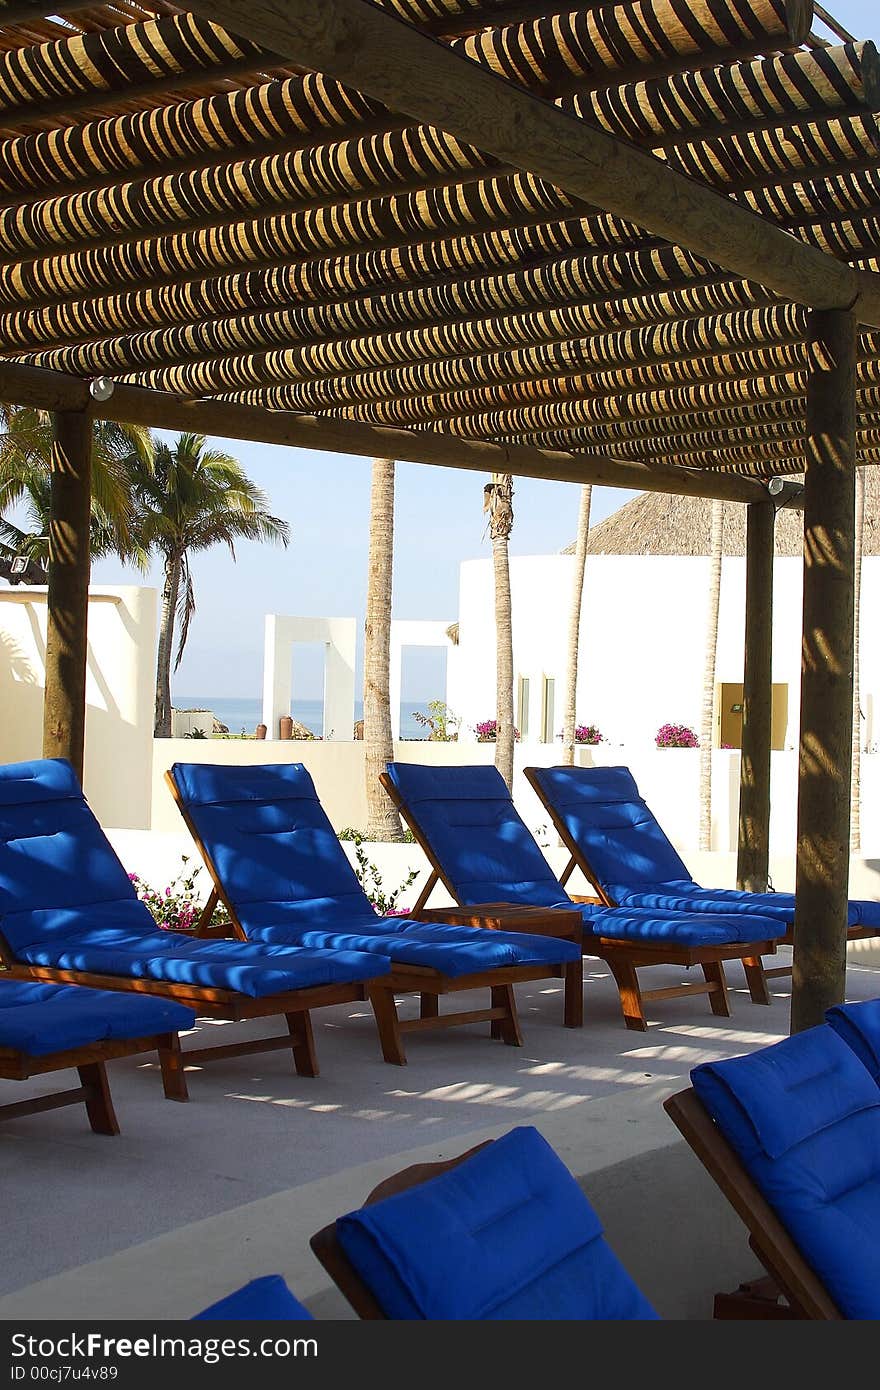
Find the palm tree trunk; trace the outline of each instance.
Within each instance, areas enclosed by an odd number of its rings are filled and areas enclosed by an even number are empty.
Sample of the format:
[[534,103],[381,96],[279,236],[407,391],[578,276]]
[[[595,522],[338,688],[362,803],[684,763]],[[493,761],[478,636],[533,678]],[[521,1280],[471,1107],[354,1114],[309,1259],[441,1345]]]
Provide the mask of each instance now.
[[709,600],[707,619],[699,742],[700,755],[699,797],[700,801],[699,846],[700,850],[711,850],[712,810],[712,766],[715,681],[723,546],[724,502],[715,499],[711,505]]
[[853,715],[850,853],[861,853],[860,811],[861,807],[861,726],[860,691],[860,604],[865,512],[865,467],[857,467],[855,471],[854,599],[853,690]]
[[179,593],[181,573],[180,557],[173,552],[165,557],[157,664],[154,737],[167,739],[172,733],[172,713],[170,683],[174,629]]
[[496,636],[496,738],[495,765],[502,775],[508,787],[512,790],[514,763],[514,711],[512,613],[508,545],[513,526],[513,481],[510,475],[493,473],[493,481],[484,491],[484,508],[490,513],[489,532],[493,547]]
[[565,698],[563,714],[562,763],[570,766],[574,764],[579,642],[585,567],[589,537],[592,485],[583,485],[581,489],[576,544],[571,606],[569,622]]
[[375,458],[372,469],[364,663],[364,741],[367,813],[367,839],[402,841],[403,832],[399,814],[379,783],[379,775],[394,757],[390,705],[390,645],[392,605],[395,461]]

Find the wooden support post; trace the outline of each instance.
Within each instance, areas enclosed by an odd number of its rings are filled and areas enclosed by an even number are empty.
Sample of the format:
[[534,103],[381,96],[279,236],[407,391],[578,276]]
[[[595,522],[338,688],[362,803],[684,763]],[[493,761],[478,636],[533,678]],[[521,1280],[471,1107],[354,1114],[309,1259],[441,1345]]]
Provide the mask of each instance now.
[[48,606],[43,738],[43,756],[67,758],[82,781],[84,748],[91,496],[92,420],[88,410],[55,412],[51,470],[51,516],[49,530]]
[[804,580],[796,890],[791,1028],[793,1033],[822,1023],[827,1008],[844,1000],[848,894],[853,662],[856,318],[850,311],[824,311],[811,314],[811,343],[815,359],[808,384],[804,506]]
[[772,502],[750,504],[747,509],[745,637],[743,712],[740,775],[737,888],[751,892],[764,892],[768,887],[772,702],[772,630],[775,509]]

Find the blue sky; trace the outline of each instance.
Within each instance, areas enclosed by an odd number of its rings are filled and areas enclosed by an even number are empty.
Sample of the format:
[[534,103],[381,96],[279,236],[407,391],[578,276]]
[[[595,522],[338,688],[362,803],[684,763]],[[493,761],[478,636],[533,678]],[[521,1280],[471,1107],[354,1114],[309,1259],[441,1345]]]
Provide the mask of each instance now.
[[[295,615],[354,615],[362,625],[365,595],[370,476],[370,460],[226,441],[216,441],[242,460],[253,479],[268,493],[273,511],[288,521],[293,533],[289,549],[243,543],[234,566],[225,549],[195,557],[193,565],[198,606],[182,665],[173,682],[174,696],[258,697],[261,689],[263,619],[267,611]],[[458,575],[460,561],[490,554],[482,509],[482,474],[401,463],[397,469],[394,615],[399,618],[454,619],[457,615]],[[557,552],[574,537],[580,490],[574,485],[521,479],[515,481],[515,526],[510,546],[512,555]],[[442,696],[443,664],[439,654],[413,652],[404,669],[404,698],[424,700]],[[857,37],[880,38],[879,0],[836,0],[826,7]],[[294,683],[297,697],[320,694],[320,663],[316,653],[306,653]],[[599,521],[635,494],[598,487],[593,493],[593,522]],[[109,560],[95,563],[93,579],[96,583],[142,582],[136,574]],[[161,577],[155,570],[148,581],[158,585]]]

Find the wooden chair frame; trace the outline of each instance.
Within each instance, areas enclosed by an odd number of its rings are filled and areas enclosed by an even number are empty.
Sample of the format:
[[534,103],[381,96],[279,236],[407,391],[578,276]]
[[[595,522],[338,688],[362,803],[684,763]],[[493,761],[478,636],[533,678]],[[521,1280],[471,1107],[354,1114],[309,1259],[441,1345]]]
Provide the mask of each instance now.
[[712,1120],[692,1087],[665,1099],[664,1109],[746,1226],[749,1233],[749,1245],[767,1273],[767,1277],[741,1285],[737,1292],[715,1295],[714,1317],[720,1319],[800,1319],[839,1320],[843,1317],[831,1297],[749,1175],[741,1161]]
[[[758,953],[773,954],[776,948],[774,941],[715,947],[690,947],[667,944],[635,943],[613,938],[587,936],[578,912],[578,926],[584,955],[605,960],[617,984],[626,1028],[644,1032],[648,1027],[644,1006],[652,1000],[707,994],[713,1014],[722,1017],[731,1016],[724,966],[725,961],[736,959],[743,961],[751,989],[755,983],[760,965]],[[416,816],[403,799],[389,775],[383,772],[380,776],[381,783],[409,827],[431,866],[431,873],[412,912],[415,917],[430,918],[435,914],[424,906],[439,881],[458,904],[459,899],[455,886],[445,872]],[[698,966],[703,972],[703,981],[652,989],[643,989],[637,973],[640,968],[656,965]],[[513,913],[522,910],[522,905],[488,904],[465,909],[475,924],[513,929]],[[552,931],[557,913],[563,918],[573,915],[563,908],[529,908],[530,913],[544,916]],[[589,902],[608,904],[605,898],[573,898],[572,903]],[[506,921],[498,916],[505,911],[512,914]],[[520,926],[519,930],[533,930],[537,928]],[[437,909],[448,920],[445,909]]]
[[18,961],[0,933],[0,961],[13,979],[84,985],[92,988],[157,995],[187,1005],[200,1017],[236,1022],[282,1015],[287,1023],[288,1034],[183,1050],[179,1044],[169,1049],[163,1060],[163,1082],[167,1098],[185,1101],[189,1098],[184,1069],[186,1065],[284,1049],[291,1049],[297,1075],[315,1078],[319,1073],[310,1014],[312,1008],[364,1000],[367,996],[365,985],[359,982],[316,986],[255,999],[232,990],[96,973],[88,971],[30,965]]
[[[547,800],[538,779],[538,774],[542,769],[524,768],[524,774],[541,802],[570,857],[559,881],[564,887],[577,867],[594,887],[600,902],[610,907],[619,907],[602,887],[586,853],[570,834],[562,818]],[[767,967],[762,958],[765,954],[774,954],[777,945],[794,946],[793,925],[790,924],[775,940],[773,952],[762,950],[760,955],[742,958],[745,975],[752,1002],[767,1005],[771,1002],[768,984],[769,979],[792,976],[791,965]],[[877,928],[854,926],[847,929],[847,941],[853,941],[878,936]]]
[[[430,968],[394,964],[389,975],[381,977],[371,984],[368,992],[376,1020],[383,1059],[390,1064],[405,1065],[407,1060],[403,1037],[408,1033],[482,1022],[491,1023],[491,1036],[511,1046],[522,1046],[522,1039],[513,985],[560,975],[568,980],[572,962],[555,968],[548,966],[519,966],[501,967],[462,977],[452,977]],[[233,903],[226,892],[211,855],[193,821],[170,772],[166,771],[164,780],[211,877],[212,889],[197,925],[197,936],[231,936],[243,942],[248,940]],[[490,1007],[440,1014],[439,996],[479,989],[490,989]],[[420,1017],[401,1021],[394,996],[398,993],[420,995]],[[217,903],[222,903],[231,919],[228,927],[210,928],[210,921]]]
[[[320,1229],[310,1239],[310,1246],[319,1261],[361,1319],[368,1320],[387,1320],[387,1315],[346,1255],[336,1233],[336,1221]],[[385,1179],[370,1192],[363,1205],[368,1206],[403,1191],[408,1190],[458,1166],[494,1141],[489,1140],[475,1146],[453,1159],[431,1163],[413,1165]]]
[[107,1060],[158,1051],[166,1097],[173,1100],[185,1098],[176,1093],[176,1056],[180,1051],[178,1033],[165,1033],[136,1039],[110,1040],[40,1056],[34,1056],[20,1050],[0,1047],[0,1079],[21,1080],[70,1068],[77,1068],[81,1085],[78,1087],[0,1106],[0,1120],[8,1120],[84,1102],[92,1131],[99,1134],[116,1135],[119,1131],[105,1067]]

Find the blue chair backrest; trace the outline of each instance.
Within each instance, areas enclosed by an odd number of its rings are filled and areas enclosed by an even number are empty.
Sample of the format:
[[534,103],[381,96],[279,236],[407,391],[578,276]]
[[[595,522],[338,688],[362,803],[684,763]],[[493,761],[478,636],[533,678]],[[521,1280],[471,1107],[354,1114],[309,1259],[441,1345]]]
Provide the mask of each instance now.
[[105,925],[145,932],[155,931],[155,923],[146,906],[138,900],[132,883],[88,805],[72,767],[65,760],[41,760],[0,767],[0,932],[13,953],[49,938],[68,939],[81,930]]
[[389,1319],[460,1320],[619,1320],[654,1319],[656,1314],[604,1240],[600,1221],[574,1178],[536,1128],[520,1126],[438,1176],[336,1220],[338,1242]]
[[700,1065],[691,1074],[695,1091],[845,1318],[880,1318],[880,1090],[860,1060],[832,1028],[825,1024],[743,1057]]
[[598,886],[608,888],[615,884],[630,886],[692,881],[691,875],[645,802],[631,773],[625,766],[610,767],[556,767],[534,769],[534,775],[544,795],[589,863]]
[[443,767],[394,762],[387,764],[387,773],[415,820],[462,905],[501,901],[548,906],[565,904],[569,899],[514,805],[504,779],[495,767],[486,765]]
[[191,1320],[246,1321],[264,1321],[268,1320],[289,1321],[314,1320],[309,1312],[291,1292],[281,1275],[270,1275],[255,1279],[195,1315]]
[[175,763],[170,773],[244,930],[286,921],[298,924],[375,921],[374,911],[319,800],[312,778],[302,763],[237,767]]
[[880,1084],[880,999],[836,1006],[826,1012],[826,1019],[829,1024],[856,1054],[878,1084]]

